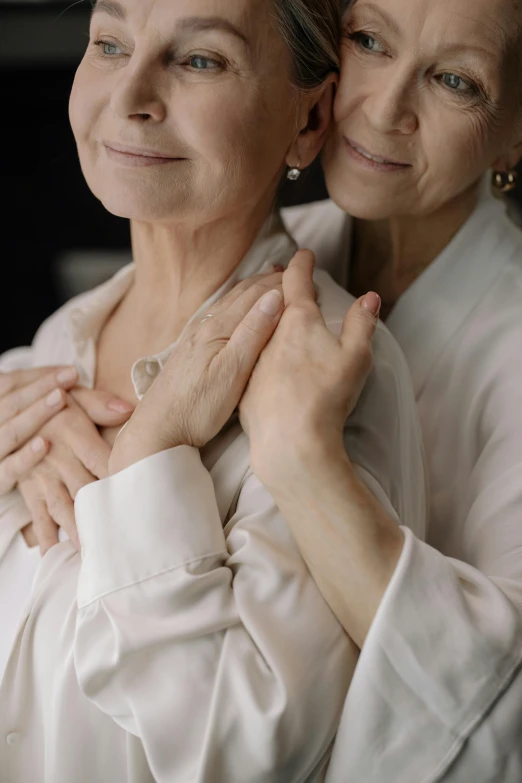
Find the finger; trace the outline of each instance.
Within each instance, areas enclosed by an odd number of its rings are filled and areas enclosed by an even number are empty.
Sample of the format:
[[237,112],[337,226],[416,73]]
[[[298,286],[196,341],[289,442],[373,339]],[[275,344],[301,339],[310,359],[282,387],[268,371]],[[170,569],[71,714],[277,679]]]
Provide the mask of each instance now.
[[49,515],[59,527],[63,528],[76,549],[80,552],[80,543],[76,526],[73,501],[65,485],[60,481],[53,481],[46,484],[45,491],[45,498]]
[[41,437],[37,437],[27,444],[21,449],[5,459],[0,464],[0,496],[12,490],[43,458],[48,453],[50,445],[48,441]]
[[44,375],[31,383],[17,388],[13,391],[0,399],[0,425],[9,420],[14,418],[24,411],[31,405],[44,397],[50,393],[57,387],[65,389],[71,388],[78,380],[78,373],[75,367],[65,370],[48,372]]
[[33,531],[39,545],[41,556],[45,555],[48,550],[59,543],[58,527],[49,514],[46,501],[41,495],[34,490],[32,482],[27,482],[20,485],[20,490],[33,521]]
[[92,422],[99,426],[108,427],[123,425],[130,417],[135,409],[134,405],[107,392],[92,390],[81,388],[75,388],[70,394]]
[[49,461],[61,479],[73,501],[75,500],[78,493],[83,487],[96,481],[96,477],[88,471],[79,459],[73,454],[68,454],[66,459],[60,459],[54,456],[51,450]]
[[261,283],[267,291],[281,284],[282,280],[282,272],[278,266],[277,271],[268,270],[270,271],[246,279],[237,284],[234,288],[213,306],[212,311],[213,315],[216,316],[227,310],[248,290]]
[[[0,372],[0,398],[10,393],[16,389],[33,383],[44,377],[50,373],[56,373],[56,375],[73,370],[77,372],[75,367],[70,365],[50,367],[52,366],[22,370],[18,370],[7,372]],[[54,385],[63,385],[60,381]]]
[[370,346],[376,331],[381,304],[380,296],[372,292],[353,303],[346,315],[344,321],[340,340],[342,347],[352,349],[354,345],[360,345],[363,349]]
[[207,323],[205,330],[202,330],[202,335],[204,339],[223,340],[228,340],[241,323],[256,304],[266,294],[272,290],[279,290],[282,294],[282,285],[269,285],[269,277],[265,280],[261,280],[247,288],[226,310]]
[[315,256],[310,250],[299,250],[290,263],[283,277],[283,289],[286,306],[294,306],[315,305],[316,301],[316,293],[313,278],[313,273],[315,266]]
[[61,389],[56,388],[49,395],[33,404],[19,415],[0,426],[0,461],[8,455],[21,448],[31,438],[36,435],[43,425],[66,406],[66,393]]
[[245,381],[249,378],[258,360],[261,353],[273,336],[284,310],[284,302],[282,292],[278,289],[273,289],[260,298],[246,315],[232,335],[225,349],[225,355],[235,357],[232,366],[239,367]]
[[67,411],[70,420],[64,430],[64,435],[68,445],[76,457],[90,474],[96,478],[101,479],[109,476],[109,460],[112,449],[100,434],[97,428],[80,407],[76,406]]

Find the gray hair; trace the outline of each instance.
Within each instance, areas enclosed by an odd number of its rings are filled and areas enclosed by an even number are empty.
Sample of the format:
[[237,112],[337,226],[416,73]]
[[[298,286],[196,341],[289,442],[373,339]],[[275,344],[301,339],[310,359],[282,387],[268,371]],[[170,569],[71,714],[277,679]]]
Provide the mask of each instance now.
[[319,87],[331,72],[339,73],[340,67],[341,13],[344,0],[274,0],[279,29],[291,52],[294,63],[293,79],[298,89],[309,90]]

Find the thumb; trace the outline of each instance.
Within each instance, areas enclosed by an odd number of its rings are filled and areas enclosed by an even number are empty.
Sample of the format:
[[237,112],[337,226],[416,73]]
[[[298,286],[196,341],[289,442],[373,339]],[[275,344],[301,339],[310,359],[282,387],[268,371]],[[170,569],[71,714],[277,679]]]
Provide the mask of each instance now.
[[344,320],[340,342],[344,348],[353,348],[355,344],[360,344],[362,350],[371,345],[377,326],[381,305],[381,300],[377,293],[371,292],[365,296],[354,302],[346,315]]
[[68,393],[73,397],[75,401],[84,411],[94,424],[107,427],[120,425],[126,422],[130,417],[134,410],[133,405],[107,392],[87,389],[78,387]]

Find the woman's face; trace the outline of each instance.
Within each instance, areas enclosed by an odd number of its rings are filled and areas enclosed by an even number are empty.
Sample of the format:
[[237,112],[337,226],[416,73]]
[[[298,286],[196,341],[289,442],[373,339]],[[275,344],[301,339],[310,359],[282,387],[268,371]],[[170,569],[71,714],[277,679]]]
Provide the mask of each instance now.
[[113,214],[138,220],[165,222],[196,217],[198,222],[215,220],[272,199],[296,131],[296,92],[290,83],[291,55],[277,31],[268,0],[99,0],[92,17],[89,46],[75,77],[70,104],[70,117],[79,152],[82,169],[92,191]]
[[471,188],[487,169],[504,161],[513,166],[519,157],[515,128],[520,129],[521,84],[517,45],[520,39],[522,9],[518,0],[358,0],[345,15],[342,74],[335,107],[336,126],[323,157],[331,197],[350,214],[365,219],[382,219],[394,216],[431,214]]

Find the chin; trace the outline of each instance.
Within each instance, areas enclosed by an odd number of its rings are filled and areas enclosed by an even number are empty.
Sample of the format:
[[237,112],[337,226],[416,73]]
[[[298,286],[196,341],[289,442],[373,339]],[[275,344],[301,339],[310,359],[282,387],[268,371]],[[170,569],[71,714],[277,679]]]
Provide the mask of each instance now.
[[328,192],[333,202],[349,215],[360,220],[385,220],[400,214],[408,214],[413,211],[401,203],[401,199],[388,197],[377,189],[369,189],[347,184],[348,179],[343,182],[327,182]]
[[187,199],[169,189],[169,193],[162,193],[162,188],[155,187],[149,188],[130,184],[104,181],[102,187],[96,187],[96,183],[88,183],[93,194],[103,205],[107,211],[118,217],[141,222],[171,222],[174,216],[178,218],[187,212]]

